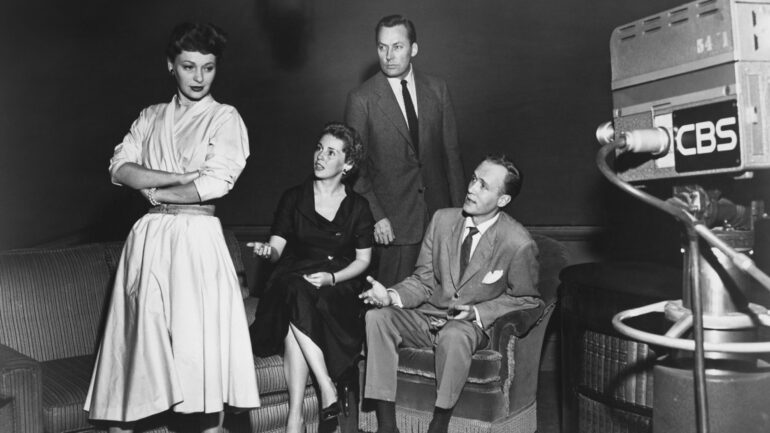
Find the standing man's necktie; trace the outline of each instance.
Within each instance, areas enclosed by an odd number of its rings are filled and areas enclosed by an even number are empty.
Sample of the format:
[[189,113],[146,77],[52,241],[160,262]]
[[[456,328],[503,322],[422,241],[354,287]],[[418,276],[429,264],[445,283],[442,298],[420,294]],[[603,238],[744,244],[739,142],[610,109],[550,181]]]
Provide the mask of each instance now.
[[401,79],[402,91],[409,129],[415,151],[415,153],[418,153],[419,139],[419,130],[417,117],[410,93],[407,87],[407,81]]
[[471,255],[471,250],[473,238],[479,231],[475,226],[469,226],[468,229],[468,233],[463,242],[461,246],[460,276],[462,277],[465,271],[470,259]]

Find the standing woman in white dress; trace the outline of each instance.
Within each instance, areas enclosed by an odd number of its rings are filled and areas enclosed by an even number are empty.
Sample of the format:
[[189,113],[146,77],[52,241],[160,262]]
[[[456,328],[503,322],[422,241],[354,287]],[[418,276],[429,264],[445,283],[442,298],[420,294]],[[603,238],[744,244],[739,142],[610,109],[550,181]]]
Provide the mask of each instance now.
[[132,431],[135,421],[170,409],[180,413],[200,413],[201,432],[220,432],[225,407],[250,408],[260,406],[249,335],[238,279],[224,239],[219,219],[214,216],[214,200],[230,192],[244,167],[250,151],[246,128],[234,107],[216,102],[209,93],[226,43],[226,35],[214,25],[183,23],[174,28],[166,51],[168,71],[176,81],[177,91],[170,102],[145,107],[115,150],[109,168],[113,183],[141,191],[152,207],[134,225],[126,241],[118,267],[102,340],[85,406],[91,420],[109,420],[110,432]]

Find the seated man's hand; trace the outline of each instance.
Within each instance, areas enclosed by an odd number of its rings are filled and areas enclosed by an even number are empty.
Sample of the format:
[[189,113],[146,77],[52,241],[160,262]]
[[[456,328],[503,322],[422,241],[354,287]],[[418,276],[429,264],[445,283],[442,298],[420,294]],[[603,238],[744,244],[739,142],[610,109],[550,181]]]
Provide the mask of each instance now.
[[389,245],[395,238],[395,236],[390,222],[388,218],[383,218],[375,223],[374,228],[374,234],[375,242],[382,245]]
[[448,310],[447,315],[447,319],[452,320],[466,320],[471,321],[475,320],[475,311],[472,306],[468,305],[456,305]]
[[375,305],[373,306],[381,307],[390,305],[392,301],[389,294],[384,286],[370,276],[365,277],[369,283],[372,284],[372,288],[360,294],[359,297],[366,304]]

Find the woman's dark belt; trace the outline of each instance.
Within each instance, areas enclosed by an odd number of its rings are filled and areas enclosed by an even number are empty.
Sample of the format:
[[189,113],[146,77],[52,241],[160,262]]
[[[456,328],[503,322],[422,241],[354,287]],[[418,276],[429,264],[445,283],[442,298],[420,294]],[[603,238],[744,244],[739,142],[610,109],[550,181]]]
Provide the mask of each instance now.
[[161,204],[161,205],[153,207],[148,210],[148,213],[155,213],[175,215],[181,214],[192,215],[214,216],[215,212],[215,205],[199,205],[177,204]]
[[313,246],[306,244],[299,248],[302,251],[296,251],[296,255],[302,259],[318,260],[331,261],[337,259],[349,262],[353,260],[345,255],[345,251],[338,251],[336,255],[334,251],[330,251],[328,248]]

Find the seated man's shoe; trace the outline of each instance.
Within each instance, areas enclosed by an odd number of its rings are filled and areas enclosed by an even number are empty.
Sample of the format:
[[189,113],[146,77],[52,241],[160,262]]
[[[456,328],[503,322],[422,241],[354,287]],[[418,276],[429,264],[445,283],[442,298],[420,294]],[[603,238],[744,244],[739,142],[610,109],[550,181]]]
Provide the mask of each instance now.
[[453,408],[447,409],[436,407],[434,409],[434,413],[428,428],[427,433],[448,433],[448,426],[452,416]]
[[375,400],[375,409],[378,425],[377,433],[398,433],[398,430],[396,426],[396,421],[395,402],[380,400]]
[[436,422],[435,418],[431,420],[431,421],[428,428],[427,433],[447,433],[448,431],[448,423]]

